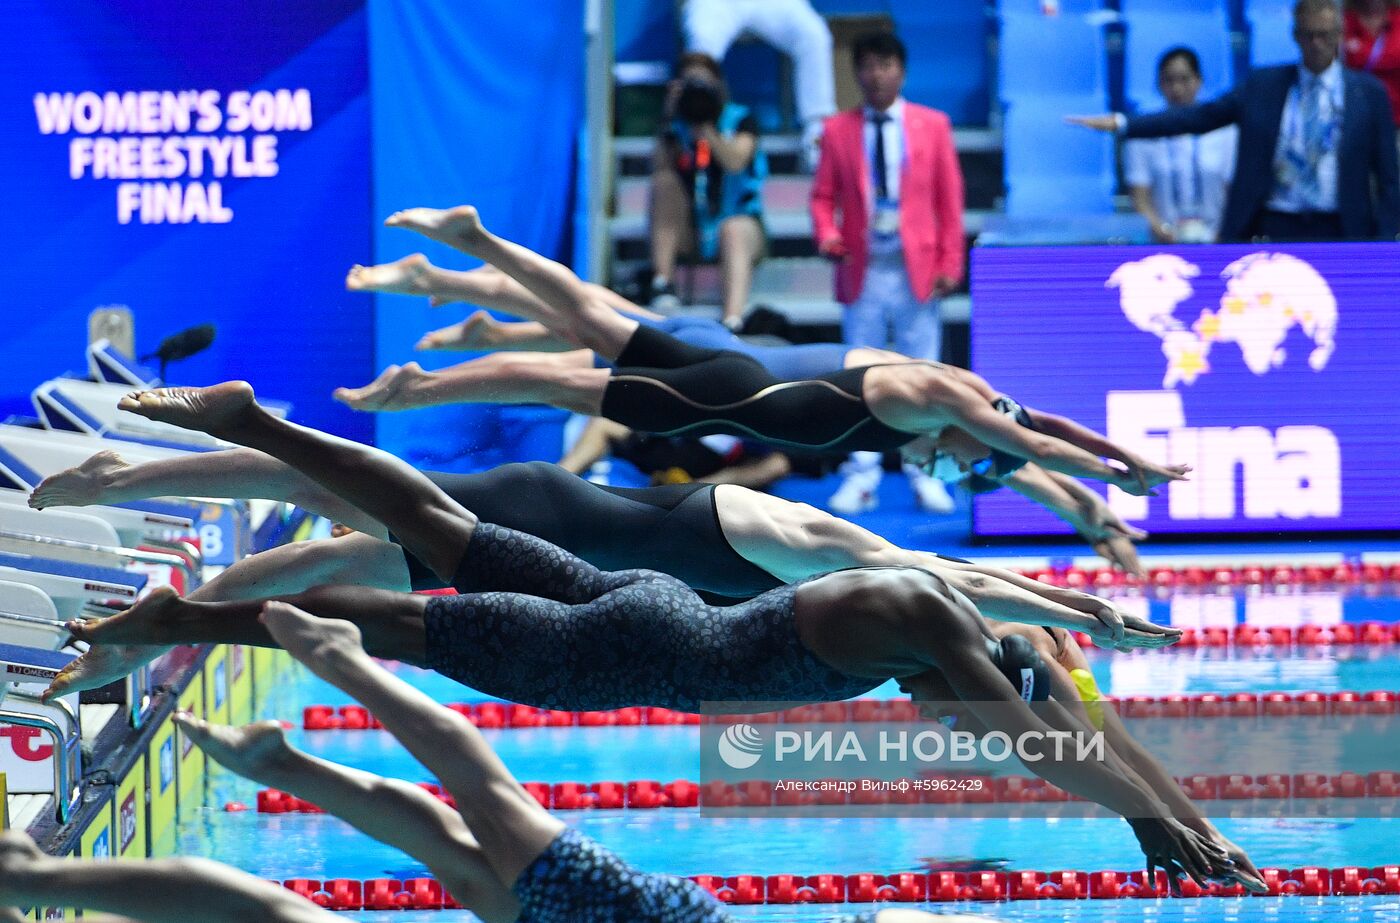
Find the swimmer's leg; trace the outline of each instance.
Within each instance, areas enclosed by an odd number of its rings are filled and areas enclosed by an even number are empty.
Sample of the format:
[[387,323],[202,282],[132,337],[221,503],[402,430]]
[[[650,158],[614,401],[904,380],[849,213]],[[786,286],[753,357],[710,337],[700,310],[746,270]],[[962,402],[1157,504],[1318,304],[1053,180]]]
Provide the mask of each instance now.
[[281,420],[259,406],[247,382],[228,382],[206,388],[175,388],[138,392],[122,400],[121,407],[138,414],[211,434],[276,457],[388,527],[400,542],[444,580],[450,579],[476,526],[477,517],[449,497],[423,474],[390,453]]
[[599,417],[593,417],[588,422],[574,443],[558,462],[559,467],[573,474],[581,475],[587,472],[594,464],[610,455],[614,445],[627,438],[631,430],[621,424]]
[[249,779],[292,794],[351,824],[362,832],[423,862],[455,900],[484,920],[507,923],[520,911],[511,892],[497,877],[459,814],[419,786],[401,780],[385,778],[309,755],[289,745],[278,722],[267,721],[240,727],[212,725],[186,713],[174,719],[214,761]]
[[178,457],[131,464],[114,451],[100,451],[78,466],[49,476],[32,492],[28,503],[35,508],[112,504],[158,497],[222,497],[284,501],[380,538],[388,534],[377,521],[281,461],[253,449],[239,448],[206,453],[192,453]]
[[411,590],[410,574],[401,547],[358,532],[338,538],[310,540],[278,546],[242,559],[190,594],[188,599],[207,602],[257,599],[303,592],[315,587],[330,584],[369,587],[406,593]]
[[615,359],[625,347],[637,325],[636,321],[619,313],[606,301],[599,298],[567,267],[517,244],[499,238],[485,229],[474,206],[461,206],[447,210],[411,209],[395,213],[385,224],[416,230],[495,266],[523,286],[539,300],[536,313],[528,316],[579,345],[592,349],[609,360]]
[[395,411],[457,403],[543,404],[595,415],[610,372],[593,367],[591,353],[583,349],[562,353],[517,353],[488,355],[437,371],[424,371],[414,362],[402,367],[392,366],[371,383],[361,388],[338,388],[332,396],[355,409],[372,412]]
[[0,834],[0,904],[15,906],[59,906],[110,911],[151,923],[185,923],[194,918],[212,923],[244,923],[254,920],[278,923],[333,923],[338,917],[284,888],[207,859],[174,859],[120,862],[101,860],[59,859],[43,855],[25,833],[10,831]]
[[[147,659],[134,647],[162,648],[177,644],[220,643],[270,647],[278,646],[259,619],[267,599],[204,602],[178,596],[169,588],[159,588],[125,612],[108,618],[66,623],[76,639],[88,641],[93,647],[63,670],[44,694],[48,697],[96,688],[126,676]],[[424,617],[428,597],[366,587],[346,586],[322,586],[280,598],[320,616],[351,621],[361,630],[366,648],[375,656],[416,665],[427,663]]]
[[460,323],[431,331],[423,336],[414,347],[421,351],[510,351],[533,352],[570,352],[576,350],[576,345],[555,334],[542,324],[534,321],[501,322],[484,310],[477,310]]
[[[192,603],[246,600],[300,593],[321,585],[340,584],[406,592],[411,588],[410,574],[402,550],[398,546],[358,533],[340,538],[293,543],[273,548],[240,560],[185,598]],[[74,691],[91,688],[128,675],[167,652],[173,642],[149,643],[141,639],[159,636],[154,615],[149,613],[113,617],[134,619],[135,625],[126,629],[131,640],[121,643],[97,643],[75,661],[65,679],[65,689],[71,681]],[[173,618],[176,612],[168,607],[156,607],[160,619]]]
[[347,623],[316,618],[291,606],[270,605],[264,617],[268,628],[282,645],[316,674],[361,702],[452,795],[461,814],[501,882],[513,884],[525,869],[565,827],[525,792],[471,722],[435,702],[425,694],[379,667],[361,647],[359,632]]

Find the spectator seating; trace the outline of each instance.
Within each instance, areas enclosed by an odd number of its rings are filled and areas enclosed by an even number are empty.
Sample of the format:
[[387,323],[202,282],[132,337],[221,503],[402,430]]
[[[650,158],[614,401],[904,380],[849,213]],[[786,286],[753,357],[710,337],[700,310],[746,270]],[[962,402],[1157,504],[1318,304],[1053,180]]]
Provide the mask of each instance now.
[[1068,113],[1104,111],[1108,98],[1107,57],[1103,21],[1089,3],[1062,3],[1058,14],[1046,15],[1038,1],[1010,0],[1001,4],[1000,89],[1003,114],[1007,215],[1013,217],[1066,213],[1104,213],[1112,210],[1116,179],[1112,139],[1063,124],[1063,117]]
[[1292,0],[1246,0],[1245,16],[1250,32],[1250,64],[1255,67],[1294,62],[1299,58],[1297,48],[1292,38]]
[[1128,103],[1134,112],[1152,111],[1163,105],[1157,89],[1157,62],[1163,52],[1170,48],[1183,45],[1192,48],[1200,58],[1204,82],[1201,99],[1208,99],[1226,93],[1235,83],[1230,32],[1230,16],[1225,0],[1201,0],[1185,5],[1178,0],[1121,0],[1121,11],[1126,30],[1125,57],[1125,90]]

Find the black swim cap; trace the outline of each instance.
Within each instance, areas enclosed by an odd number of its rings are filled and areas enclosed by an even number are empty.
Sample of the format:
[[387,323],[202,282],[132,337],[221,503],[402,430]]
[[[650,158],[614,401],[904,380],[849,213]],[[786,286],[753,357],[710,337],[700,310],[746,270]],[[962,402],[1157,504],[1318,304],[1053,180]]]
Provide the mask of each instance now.
[[[1000,479],[1018,470],[1027,463],[1027,459],[989,446],[989,455],[967,465],[961,478],[955,481],[953,476],[939,472],[946,465],[956,465],[951,456],[943,452],[935,451],[934,456],[924,467],[925,472],[942,480],[959,483],[974,494],[986,493],[1001,488]],[[991,403],[995,410],[1007,416],[1020,425],[1030,429],[1035,429],[1027,410],[1013,399],[1001,394]]]
[[1010,635],[999,640],[990,638],[985,639],[989,656],[997,667],[1019,693],[1023,701],[1045,701],[1050,695],[1050,672],[1032,643],[1020,635]]
[[[999,479],[1014,472],[1026,464],[1027,459],[993,448],[984,463],[989,463],[986,470],[978,470],[974,466],[973,473]],[[992,403],[994,408],[1020,425],[1029,429],[1034,429],[1031,418],[1022,405],[1008,396],[1000,395]]]

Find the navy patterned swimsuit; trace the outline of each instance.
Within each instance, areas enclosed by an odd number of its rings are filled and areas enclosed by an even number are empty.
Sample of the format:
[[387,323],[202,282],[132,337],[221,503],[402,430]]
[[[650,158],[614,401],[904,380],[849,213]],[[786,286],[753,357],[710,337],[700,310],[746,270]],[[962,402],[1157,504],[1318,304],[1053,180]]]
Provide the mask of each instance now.
[[[683,878],[642,872],[602,845],[572,828],[566,828],[519,876],[512,889],[522,909],[515,923],[735,923],[726,908],[696,883]],[[837,916],[828,923],[876,923],[878,910]]]
[[732,923],[733,918],[718,901],[698,885],[684,878],[640,872],[603,845],[568,827],[519,876],[512,889],[522,908],[516,923]]
[[536,537],[481,522],[475,531],[452,583],[462,594],[430,598],[424,616],[429,667],[473,688],[515,702],[552,709],[583,711],[647,705],[695,711],[705,702],[835,701],[859,696],[879,686],[884,680],[842,674],[811,654],[797,636],[793,608],[797,585],[782,586],[734,606],[711,607],[678,579],[650,570],[604,571]]

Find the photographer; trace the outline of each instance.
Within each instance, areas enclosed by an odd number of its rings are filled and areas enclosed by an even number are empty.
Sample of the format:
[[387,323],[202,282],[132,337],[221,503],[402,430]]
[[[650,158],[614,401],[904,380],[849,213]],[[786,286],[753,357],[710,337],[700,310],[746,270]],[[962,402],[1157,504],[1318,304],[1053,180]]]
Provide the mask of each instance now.
[[763,253],[765,239],[761,219],[761,183],[767,172],[765,156],[758,149],[757,123],[745,107],[727,101],[727,90],[718,61],[699,52],[682,55],[667,98],[668,126],[659,139],[653,159],[651,214],[651,242],[654,271],[652,307],[665,311],[678,305],[672,278],[678,255],[691,255],[703,261],[719,260],[723,281],[723,319],[731,328],[741,324],[750,289],[754,266]]

